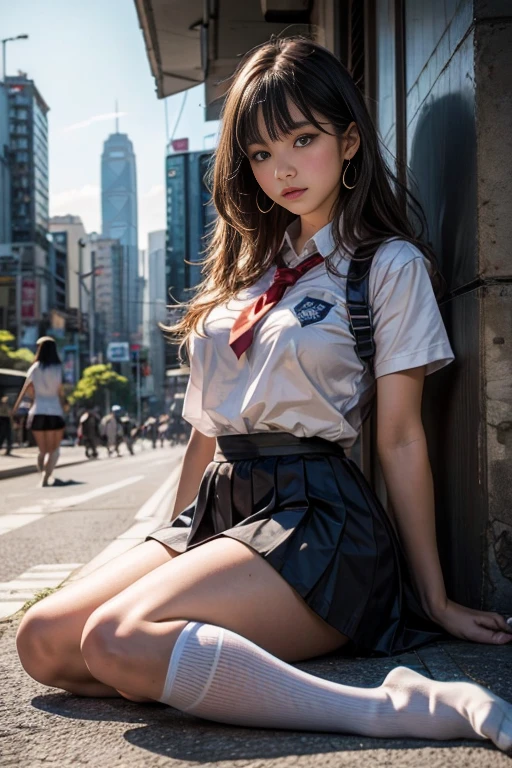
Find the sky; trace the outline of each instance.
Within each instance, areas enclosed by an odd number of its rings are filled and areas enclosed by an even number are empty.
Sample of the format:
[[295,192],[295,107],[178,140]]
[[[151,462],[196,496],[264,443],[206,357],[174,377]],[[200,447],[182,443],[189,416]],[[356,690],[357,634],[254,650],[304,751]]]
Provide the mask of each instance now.
[[[165,195],[166,101],[169,131],[172,136],[185,93],[162,100],[157,98],[134,0],[0,0],[0,39],[28,33],[30,39],[10,42],[6,44],[7,74],[15,76],[20,69],[34,82],[49,107],[49,165],[50,215],[74,214],[81,217],[87,232],[101,232],[100,177],[100,160],[104,141],[115,129],[116,99],[118,103],[120,133],[127,133],[133,144],[137,162],[139,247],[146,250],[148,232],[165,228]],[[175,132],[175,138],[189,137],[191,151],[213,147],[219,123],[204,120],[204,86],[198,86],[187,91],[184,109]]]

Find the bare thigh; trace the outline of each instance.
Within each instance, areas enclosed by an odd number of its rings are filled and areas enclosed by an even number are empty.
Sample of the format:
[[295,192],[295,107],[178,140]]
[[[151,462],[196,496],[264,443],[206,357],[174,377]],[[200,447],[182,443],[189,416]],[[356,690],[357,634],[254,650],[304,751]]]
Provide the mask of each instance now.
[[276,570],[257,553],[245,544],[227,537],[220,537],[190,550],[142,577],[92,614],[84,629],[81,648],[87,665],[100,680],[118,690],[127,691],[132,695],[155,699],[159,698],[173,648],[179,634],[189,620],[216,625],[233,631],[287,662],[299,661],[330,652],[344,645],[348,638],[318,616]]
[[48,431],[44,430],[34,430],[33,435],[37,445],[40,453],[44,455],[50,452],[49,443],[48,438],[47,440]]
[[48,430],[47,435],[48,445],[49,447],[48,452],[52,452],[58,449],[63,438],[64,433],[64,429],[59,429],[57,430]]
[[31,676],[43,683],[86,695],[117,695],[114,690],[109,690],[92,676],[84,663],[80,649],[80,642],[84,626],[91,613],[149,572],[170,561],[179,554],[153,540],[149,540],[120,555],[83,578],[69,584],[36,604],[28,610],[19,627],[17,639],[18,651],[22,664]]

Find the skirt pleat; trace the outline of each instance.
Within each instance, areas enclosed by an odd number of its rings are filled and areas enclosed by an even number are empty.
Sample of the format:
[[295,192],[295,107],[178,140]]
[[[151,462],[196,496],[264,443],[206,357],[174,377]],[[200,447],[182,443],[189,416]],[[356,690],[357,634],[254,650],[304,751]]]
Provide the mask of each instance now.
[[207,467],[201,482],[196,502],[172,522],[148,536],[181,553],[221,536],[227,536],[241,541],[257,552],[284,578],[320,617],[351,640],[346,651],[367,655],[387,655],[406,651],[442,636],[442,630],[425,616],[415,594],[405,559],[393,524],[357,466],[341,452],[333,451],[272,456],[262,455],[230,461],[212,461]]

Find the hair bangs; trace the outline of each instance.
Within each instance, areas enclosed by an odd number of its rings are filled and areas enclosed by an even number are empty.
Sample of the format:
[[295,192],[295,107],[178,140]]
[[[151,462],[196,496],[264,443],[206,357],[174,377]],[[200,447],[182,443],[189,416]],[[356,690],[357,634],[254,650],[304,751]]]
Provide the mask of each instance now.
[[[265,138],[261,132],[259,118],[261,113],[268,136],[272,142],[281,140],[292,133],[299,126],[290,111],[290,104],[295,105],[307,121],[323,132],[327,132],[312,112],[302,94],[302,89],[296,87],[296,83],[287,82],[286,73],[281,70],[270,73],[260,81],[253,84],[254,88],[246,90],[240,105],[239,118],[237,128],[237,141],[240,149],[247,155],[247,147],[253,144],[265,144]],[[240,135],[244,137],[243,144],[240,140]]]

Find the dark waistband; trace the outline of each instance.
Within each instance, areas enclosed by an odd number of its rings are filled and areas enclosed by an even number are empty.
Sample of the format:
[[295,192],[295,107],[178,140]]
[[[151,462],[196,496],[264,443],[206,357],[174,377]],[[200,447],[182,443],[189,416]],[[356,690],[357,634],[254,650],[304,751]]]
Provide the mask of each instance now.
[[217,437],[215,454],[213,460],[217,462],[256,458],[262,456],[272,456],[318,454],[328,454],[345,455],[343,448],[337,444],[319,437],[297,437],[287,432],[263,432],[261,433],[228,435]]

